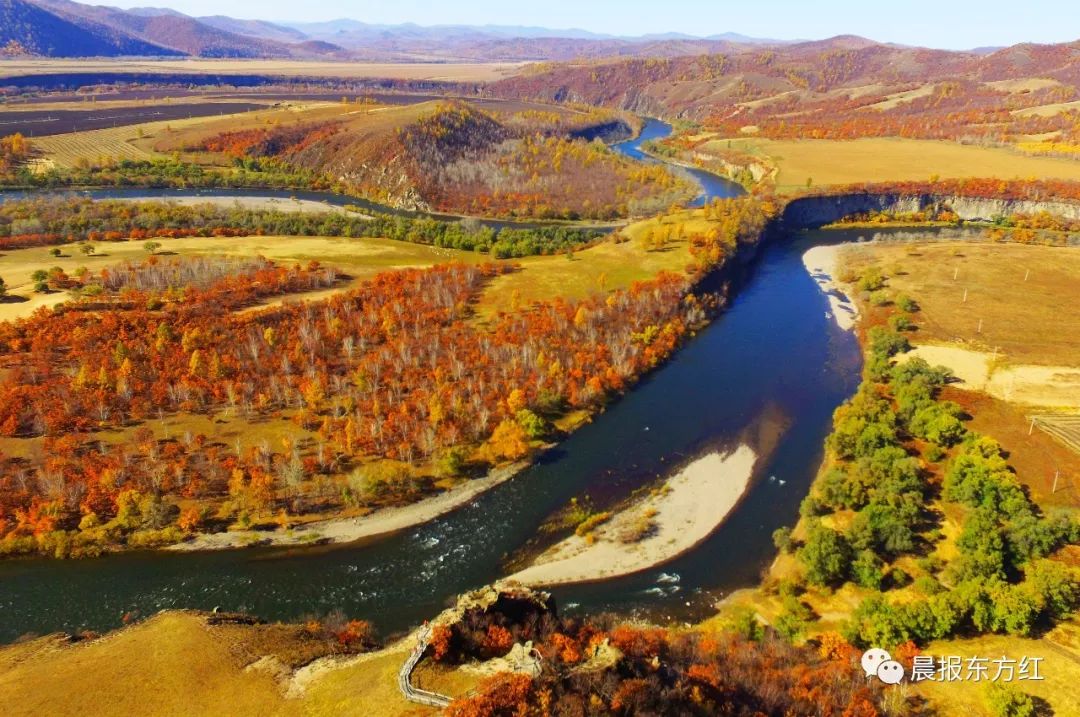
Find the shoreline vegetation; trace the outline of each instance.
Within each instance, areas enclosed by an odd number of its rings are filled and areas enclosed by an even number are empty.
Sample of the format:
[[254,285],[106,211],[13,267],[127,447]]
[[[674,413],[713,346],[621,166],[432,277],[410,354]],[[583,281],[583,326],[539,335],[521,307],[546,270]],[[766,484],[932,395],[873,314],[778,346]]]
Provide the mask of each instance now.
[[545,551],[529,566],[509,576],[504,580],[534,587],[605,580],[625,576],[662,565],[689,551],[706,539],[718,528],[736,507],[751,483],[758,456],[749,446],[742,445],[727,453],[713,452],[691,462],[641,500],[612,516],[601,514],[603,522],[578,531]]
[[[719,615],[706,624],[727,625],[744,614],[769,625],[795,644],[878,646],[898,651],[950,654],[957,645],[983,646],[994,640],[1033,645],[1054,631],[1072,631],[1080,598],[1080,576],[1074,566],[1079,533],[1073,505],[1047,500],[1029,463],[1032,447],[999,438],[993,419],[967,408],[982,385],[958,386],[950,369],[932,364],[938,356],[913,347],[926,327],[934,324],[938,306],[930,288],[918,292],[900,280],[917,269],[897,263],[881,269],[884,242],[871,263],[864,259],[856,269],[845,260],[843,285],[858,296],[862,312],[857,331],[867,360],[858,393],[836,411],[823,463],[803,503],[795,526],[774,532],[778,554],[757,587],[735,592],[717,604]],[[889,302],[874,301],[867,284],[888,295]],[[924,273],[919,280],[934,286]]]
[[385,238],[411,243],[487,254],[497,259],[561,253],[589,246],[603,237],[602,227],[536,224],[519,226],[506,222],[495,228],[478,220],[444,221],[430,217],[383,214],[366,215],[353,206],[338,207],[307,202],[325,208],[320,212],[297,210],[305,205],[299,201],[259,197],[192,197],[187,201],[175,201],[180,197],[156,198],[150,196],[102,199],[56,195],[48,195],[4,200],[0,191],[0,249],[64,246],[77,242],[121,242],[133,240],[223,236],[319,236],[349,238]]
[[268,531],[244,530],[199,534],[190,540],[165,546],[164,550],[179,552],[210,551],[254,547],[284,547],[304,545],[322,545],[354,542],[366,538],[389,534],[424,524],[463,507],[481,494],[509,480],[533,464],[530,459],[491,469],[485,476],[467,481],[438,494],[407,505],[382,508],[360,517],[336,518],[316,521],[292,528]]

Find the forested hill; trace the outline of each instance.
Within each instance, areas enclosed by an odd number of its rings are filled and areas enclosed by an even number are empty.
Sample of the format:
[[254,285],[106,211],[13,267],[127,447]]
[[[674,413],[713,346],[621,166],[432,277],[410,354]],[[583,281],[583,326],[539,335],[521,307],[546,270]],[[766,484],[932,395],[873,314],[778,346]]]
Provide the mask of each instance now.
[[1052,45],[1017,45],[987,54],[885,45],[849,35],[828,40],[726,53],[672,58],[638,58],[539,64],[489,86],[488,91],[502,97],[578,102],[668,117],[684,117],[724,131],[773,137],[818,137],[893,136],[966,138],[968,134],[1007,140],[1003,135],[1024,135],[1067,130],[1076,124],[1076,107],[1067,105],[1080,97],[1080,42]]

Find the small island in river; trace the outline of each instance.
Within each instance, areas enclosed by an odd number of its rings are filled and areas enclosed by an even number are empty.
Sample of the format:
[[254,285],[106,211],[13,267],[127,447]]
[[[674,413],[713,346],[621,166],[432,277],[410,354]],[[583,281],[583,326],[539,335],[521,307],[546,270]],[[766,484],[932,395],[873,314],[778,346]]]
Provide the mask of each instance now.
[[715,531],[737,504],[751,482],[758,455],[749,447],[743,444],[729,454],[713,452],[693,461],[642,500],[613,516],[592,530],[581,530],[556,544],[541,554],[532,565],[510,576],[508,580],[532,586],[578,583],[624,576],[665,563],[693,548]]

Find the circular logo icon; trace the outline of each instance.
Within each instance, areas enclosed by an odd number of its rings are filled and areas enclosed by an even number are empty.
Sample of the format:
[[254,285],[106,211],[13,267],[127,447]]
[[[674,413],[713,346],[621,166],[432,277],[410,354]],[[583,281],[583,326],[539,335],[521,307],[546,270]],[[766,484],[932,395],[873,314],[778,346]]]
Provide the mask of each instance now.
[[899,662],[892,660],[887,660],[879,665],[876,673],[878,677],[883,683],[893,685],[898,684],[903,680],[905,673],[903,666]]
[[871,648],[862,655],[861,664],[866,676],[870,676],[877,675],[878,669],[882,664],[892,659],[888,652],[879,648]]

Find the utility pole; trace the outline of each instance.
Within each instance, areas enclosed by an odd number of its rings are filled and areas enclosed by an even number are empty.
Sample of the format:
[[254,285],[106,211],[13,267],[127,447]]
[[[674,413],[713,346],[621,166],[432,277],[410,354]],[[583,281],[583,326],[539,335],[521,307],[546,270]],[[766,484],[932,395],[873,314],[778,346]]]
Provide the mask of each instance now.
[[1032,435],[1036,420],[1033,416],[1030,423],[1028,435]]
[[1060,471],[1055,469],[1055,473],[1052,490],[1052,494],[1056,493]]

